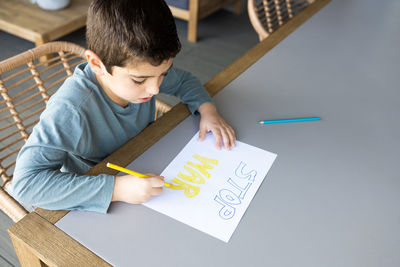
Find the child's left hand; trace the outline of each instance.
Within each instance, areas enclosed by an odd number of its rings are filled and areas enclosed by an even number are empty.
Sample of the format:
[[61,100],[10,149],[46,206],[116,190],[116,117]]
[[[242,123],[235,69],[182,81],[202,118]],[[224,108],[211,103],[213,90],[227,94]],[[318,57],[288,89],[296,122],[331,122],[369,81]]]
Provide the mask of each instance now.
[[207,132],[212,132],[216,141],[216,145],[218,149],[221,149],[222,141],[226,149],[229,150],[230,148],[235,146],[236,137],[233,128],[228,124],[225,121],[218,113],[215,106],[211,103],[208,102],[201,105],[198,110],[201,115],[200,126],[199,141],[202,141],[205,137]]

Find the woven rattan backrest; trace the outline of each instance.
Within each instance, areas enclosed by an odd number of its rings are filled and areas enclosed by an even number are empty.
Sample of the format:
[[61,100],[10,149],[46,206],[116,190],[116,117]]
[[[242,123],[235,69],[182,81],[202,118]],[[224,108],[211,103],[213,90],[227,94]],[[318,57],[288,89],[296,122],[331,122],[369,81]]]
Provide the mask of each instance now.
[[258,34],[260,41],[264,39],[270,35],[274,31],[302,10],[311,3],[315,0],[248,0],[248,11],[251,23]]
[[171,110],[172,106],[160,100],[156,99],[156,108],[154,120],[156,120],[160,117],[167,112]]
[[72,75],[75,66],[84,61],[84,48],[74,44],[65,42],[52,42],[40,46],[0,62],[0,169],[2,181],[1,187],[4,187],[12,178],[16,157],[19,151],[26,141],[31,132],[33,127],[39,120],[39,116],[44,109],[49,98],[60,86],[66,78]]

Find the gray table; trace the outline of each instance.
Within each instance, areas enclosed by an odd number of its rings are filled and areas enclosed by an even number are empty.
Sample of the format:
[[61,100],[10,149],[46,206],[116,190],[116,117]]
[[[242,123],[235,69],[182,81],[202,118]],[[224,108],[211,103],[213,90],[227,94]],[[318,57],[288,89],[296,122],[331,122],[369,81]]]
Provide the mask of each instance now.
[[[85,212],[70,212],[55,225],[115,266],[289,266],[400,266],[400,189],[399,153],[400,149],[400,93],[399,89],[400,77],[400,2],[396,0],[378,1],[366,0],[333,1],[324,8],[214,97],[221,114],[235,127],[239,140],[278,154],[275,162],[228,244],[140,205],[112,204],[108,215]],[[161,172],[198,129],[198,120],[192,117],[187,119],[136,160],[135,164],[142,171]],[[257,120],[298,117],[319,115],[323,120],[316,122],[264,125],[257,125]]]

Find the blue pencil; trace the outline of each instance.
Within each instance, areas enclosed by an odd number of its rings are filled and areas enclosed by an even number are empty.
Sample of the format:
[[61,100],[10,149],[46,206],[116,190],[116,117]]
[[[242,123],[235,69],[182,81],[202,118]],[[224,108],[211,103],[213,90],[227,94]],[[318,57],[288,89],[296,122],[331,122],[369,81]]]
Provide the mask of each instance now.
[[294,122],[311,121],[320,120],[320,117],[309,117],[307,118],[300,118],[288,119],[270,120],[264,120],[257,122],[260,124],[265,124],[282,123]]

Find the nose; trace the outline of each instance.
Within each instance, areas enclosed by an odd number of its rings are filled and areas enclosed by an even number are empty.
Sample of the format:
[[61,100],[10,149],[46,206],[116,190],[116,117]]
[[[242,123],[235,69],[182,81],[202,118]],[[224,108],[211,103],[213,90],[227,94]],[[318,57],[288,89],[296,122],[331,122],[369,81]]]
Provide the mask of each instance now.
[[152,95],[157,95],[159,92],[159,85],[156,83],[152,84],[149,84],[147,88],[146,89],[147,92]]

